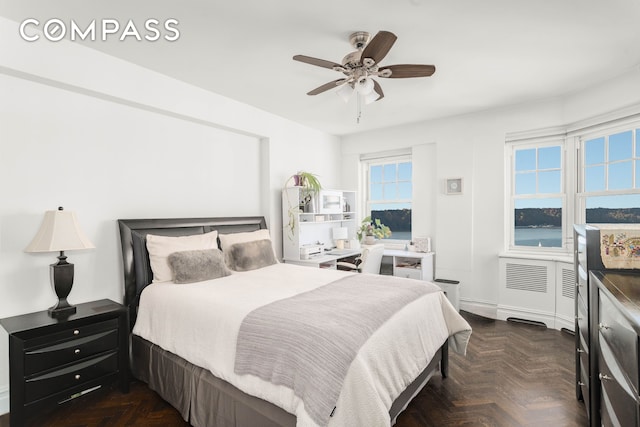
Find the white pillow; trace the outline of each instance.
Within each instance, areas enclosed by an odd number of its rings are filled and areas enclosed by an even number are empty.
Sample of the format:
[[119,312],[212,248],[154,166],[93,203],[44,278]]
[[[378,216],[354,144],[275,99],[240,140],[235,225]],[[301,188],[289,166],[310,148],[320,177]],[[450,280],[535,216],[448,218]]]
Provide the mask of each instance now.
[[[268,240],[271,242],[269,231],[268,229],[262,229],[251,232],[245,232],[225,234],[220,234],[219,236],[221,249],[225,255],[225,260],[228,266],[234,264],[229,259],[229,254],[231,247],[235,244],[263,240]],[[274,250],[273,256],[277,263],[277,258]],[[272,251],[273,249],[273,245],[271,245]]]
[[218,232],[213,231],[208,233],[185,236],[165,236],[148,234],[146,244],[149,255],[150,264],[153,274],[153,283],[173,280],[173,272],[168,261],[168,257],[171,253],[190,250],[214,249],[218,248],[217,240]]

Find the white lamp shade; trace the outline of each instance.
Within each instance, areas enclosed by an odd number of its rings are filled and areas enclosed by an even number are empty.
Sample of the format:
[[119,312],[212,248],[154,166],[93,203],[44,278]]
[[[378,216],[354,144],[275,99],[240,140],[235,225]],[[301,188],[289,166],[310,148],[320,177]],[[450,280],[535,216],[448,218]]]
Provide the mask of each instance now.
[[336,227],[332,229],[333,240],[346,240],[348,237],[348,229],[345,227]]
[[372,79],[368,77],[367,77],[359,80],[358,79],[357,86],[357,90],[360,94],[364,95],[368,95],[374,91],[374,83]]
[[350,84],[343,84],[340,88],[336,90],[336,94],[346,103],[348,102],[350,98],[354,91],[354,90]]
[[379,95],[377,92],[373,91],[367,94],[362,94],[363,99],[366,105],[370,104],[378,100],[379,96]]
[[73,250],[90,249],[95,247],[82,231],[79,226],[74,212],[62,210],[52,210],[46,212],[42,223],[38,232],[32,241],[25,250],[27,252],[52,252]]

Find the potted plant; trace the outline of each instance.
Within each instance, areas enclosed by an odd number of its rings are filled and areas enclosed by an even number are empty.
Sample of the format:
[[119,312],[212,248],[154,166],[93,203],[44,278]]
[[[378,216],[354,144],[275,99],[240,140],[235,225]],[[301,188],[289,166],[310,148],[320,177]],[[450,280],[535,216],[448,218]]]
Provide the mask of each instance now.
[[368,216],[363,219],[360,227],[356,234],[358,239],[362,240],[364,236],[364,244],[373,244],[376,238],[379,239],[390,237],[392,233],[389,227],[381,223],[380,219],[372,220],[371,216]]
[[293,182],[294,186],[302,187],[300,193],[300,198],[299,202],[292,205],[289,201],[288,203],[289,207],[288,212],[288,222],[287,226],[289,238],[292,238],[295,230],[296,215],[301,211],[313,211],[313,207],[315,203],[315,196],[322,188],[322,186],[317,175],[309,172],[299,171],[295,174],[290,176],[285,183],[285,187],[287,187],[289,183]]

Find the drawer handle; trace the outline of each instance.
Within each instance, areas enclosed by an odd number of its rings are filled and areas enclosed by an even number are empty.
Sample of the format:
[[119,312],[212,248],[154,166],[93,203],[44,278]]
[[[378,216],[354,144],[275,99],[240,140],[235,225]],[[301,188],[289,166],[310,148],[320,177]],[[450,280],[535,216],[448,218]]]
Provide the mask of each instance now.
[[613,378],[605,374],[599,373],[599,375],[598,376],[601,381],[605,381],[612,380]]
[[76,379],[74,380],[80,380],[81,376],[78,374],[76,374],[74,378]]
[[79,355],[81,351],[80,350],[80,349],[75,349],[74,352],[74,354],[78,355],[78,353]]
[[76,330],[73,331],[73,335],[79,335],[80,333],[80,331],[76,329]]
[[599,323],[598,326],[600,330],[605,330],[610,329],[610,327],[602,323]]
[[578,381],[577,385],[578,384],[580,386],[585,386],[585,383],[581,382],[583,381]]
[[579,348],[575,350],[579,353],[584,353],[585,351],[583,349]]

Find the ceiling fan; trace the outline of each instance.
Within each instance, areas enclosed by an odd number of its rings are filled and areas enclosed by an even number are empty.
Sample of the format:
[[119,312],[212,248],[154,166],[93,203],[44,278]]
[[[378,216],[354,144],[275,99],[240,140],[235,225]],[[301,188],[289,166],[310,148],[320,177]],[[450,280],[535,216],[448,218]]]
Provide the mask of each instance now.
[[316,95],[340,86],[338,93],[346,102],[355,90],[362,95],[366,104],[382,99],[384,94],[380,85],[373,77],[390,78],[430,77],[435,71],[435,65],[404,64],[385,66],[379,64],[388,53],[398,37],[389,31],[379,31],[371,40],[368,32],[360,31],[352,34],[349,39],[352,46],[357,50],[346,55],[340,64],[303,55],[294,55],[294,60],[334,70],[343,73],[345,77],[326,83],[310,91],[306,95]]

